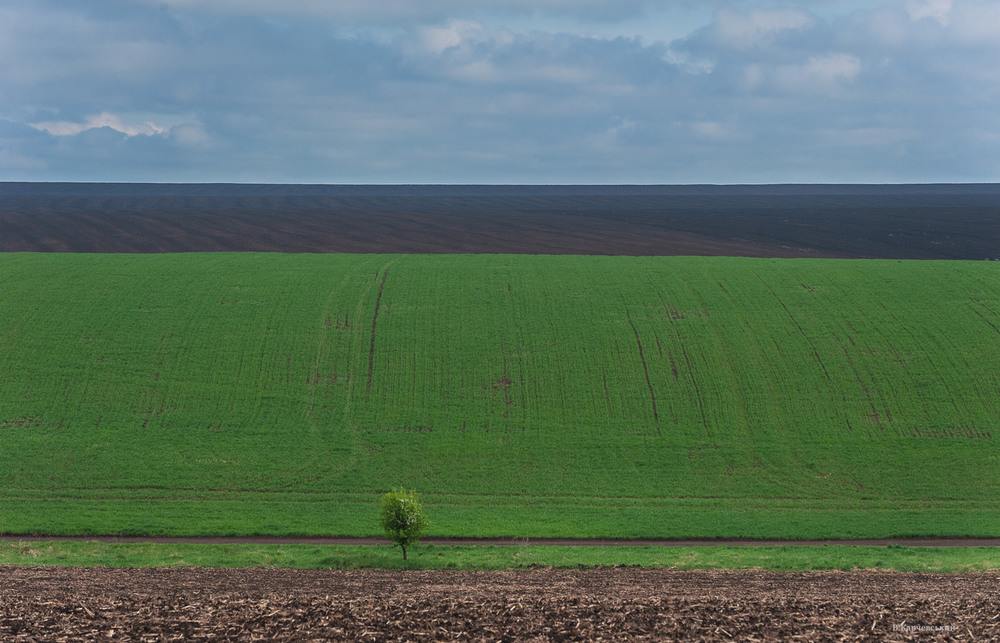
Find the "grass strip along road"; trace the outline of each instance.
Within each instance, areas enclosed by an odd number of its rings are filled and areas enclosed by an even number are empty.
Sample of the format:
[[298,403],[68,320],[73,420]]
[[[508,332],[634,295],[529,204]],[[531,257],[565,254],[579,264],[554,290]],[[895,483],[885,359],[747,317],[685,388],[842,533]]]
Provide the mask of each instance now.
[[701,569],[762,569],[787,572],[796,571],[877,569],[915,572],[962,573],[1000,569],[1000,549],[996,545],[946,546],[811,544],[755,544],[741,543],[646,545],[632,544],[592,546],[537,544],[525,541],[496,544],[435,544],[429,541],[413,548],[404,562],[398,549],[385,544],[369,545],[317,543],[279,543],[248,540],[225,542],[109,542],[94,540],[28,540],[0,540],[0,565],[42,565],[88,567],[275,567],[309,569],[429,569],[496,570],[544,567],[579,568],[635,566],[654,568]]

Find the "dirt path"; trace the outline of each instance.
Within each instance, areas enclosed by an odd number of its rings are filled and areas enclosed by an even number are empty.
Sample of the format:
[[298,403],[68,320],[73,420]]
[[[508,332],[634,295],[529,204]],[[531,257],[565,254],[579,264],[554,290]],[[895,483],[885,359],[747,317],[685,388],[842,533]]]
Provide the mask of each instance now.
[[[554,538],[425,538],[420,542],[437,546],[448,545],[515,546],[536,545],[569,546],[654,546],[677,547],[714,546],[804,546],[827,545],[877,546],[895,545],[919,547],[1000,547],[1000,538],[896,538],[874,539],[817,540],[743,539],[576,539]],[[238,537],[170,537],[97,535],[75,536],[24,535],[0,535],[0,540],[13,541],[93,541],[115,543],[151,542],[158,543],[241,544],[378,545],[390,544],[387,540],[376,538],[315,537],[282,537],[260,536]]]
[[1000,640],[1000,575],[993,573],[950,575],[882,572],[834,572],[778,573],[755,571],[697,571],[616,569],[580,570],[530,570],[495,572],[245,569],[148,569],[0,567],[0,641],[114,640],[269,640],[378,641],[415,640],[515,641],[790,640]]

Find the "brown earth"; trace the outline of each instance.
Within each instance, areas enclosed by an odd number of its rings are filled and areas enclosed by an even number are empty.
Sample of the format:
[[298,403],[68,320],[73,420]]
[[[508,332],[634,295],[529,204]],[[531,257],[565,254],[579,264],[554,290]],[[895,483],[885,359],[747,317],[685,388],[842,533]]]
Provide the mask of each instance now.
[[602,640],[1000,640],[1000,574],[943,575],[868,571],[789,573],[753,571],[696,571],[627,569],[567,570],[542,569],[499,572],[387,571],[311,571],[261,568],[245,569],[153,569],[0,567],[0,641],[118,640],[347,640],[370,641],[419,640],[591,641]]
[[486,253],[878,258],[905,259],[1000,259],[1000,185],[966,186],[258,186],[87,184],[0,184],[0,251],[139,253],[231,251],[346,253]]

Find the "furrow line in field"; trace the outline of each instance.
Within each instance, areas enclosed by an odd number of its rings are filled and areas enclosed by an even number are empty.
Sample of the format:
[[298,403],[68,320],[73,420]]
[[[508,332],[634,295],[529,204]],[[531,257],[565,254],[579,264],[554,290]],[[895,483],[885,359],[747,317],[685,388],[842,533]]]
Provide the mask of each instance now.
[[988,325],[995,331],[1000,335],[1000,329],[986,318],[983,314],[978,311],[970,304],[969,309],[984,321]]
[[[956,413],[957,417],[961,417],[963,413],[963,409],[958,404],[955,396],[949,385],[947,377],[941,371],[941,367],[933,359],[933,353],[928,348],[924,348],[927,362],[947,394],[946,398]],[[924,343],[904,324],[899,323],[899,319],[895,316],[883,302],[879,302],[879,306],[892,320],[894,326],[907,334],[915,345],[919,346]],[[944,337],[940,336],[934,338],[939,343],[945,342]],[[940,355],[945,352],[939,350],[936,354]]]
[[[671,368],[672,374],[675,380],[679,379],[679,375],[673,355],[673,353],[668,350],[667,355]],[[671,319],[670,312],[670,308],[668,305],[661,292],[657,289],[656,293],[660,301],[663,306],[667,316],[667,319]],[[659,340],[657,336],[657,343],[659,348]],[[660,350],[662,357],[662,347]]]
[[[674,425],[678,425],[679,421],[677,415],[674,405],[668,403],[667,408],[670,414],[671,420]],[[652,332],[658,348],[661,360],[663,356],[663,349],[658,335],[654,327]],[[670,359],[672,365],[673,363],[673,359],[668,350],[668,356]],[[676,380],[676,373],[675,378]]]
[[681,353],[685,363],[698,406],[700,416],[702,420],[702,424],[709,438],[713,438],[713,433],[709,424],[701,389],[696,378],[692,362],[685,345],[684,340],[680,332],[675,323],[671,320],[670,322],[676,336],[681,349]]
[[882,429],[882,417],[872,400],[870,389],[860,374],[846,346],[840,345],[843,351],[848,365],[853,373],[856,380],[865,394],[866,399],[872,412],[871,419],[875,422],[879,429]]
[[662,430],[658,427],[659,422],[659,418],[654,390],[650,378],[646,361],[644,355],[642,344],[636,326],[632,320],[629,312],[626,307],[626,313],[628,322],[634,334],[638,349],[638,353],[643,367],[646,382],[650,394],[655,425],[658,433],[662,435]]
[[[666,317],[675,336],[683,357],[695,396],[703,426],[709,439],[714,437],[708,421],[701,389],[695,376],[693,365],[685,345],[685,341],[676,323],[676,313],[664,298],[662,294],[657,290],[657,295],[664,308]],[[668,355],[672,373],[675,380],[679,379],[679,373],[672,353],[668,349]]]
[[371,389],[374,363],[374,358],[376,335],[376,326],[380,308],[380,304],[388,272],[388,268],[383,272],[383,277],[379,287],[375,304],[372,323],[369,356],[369,362],[366,389],[366,393],[370,393]]
[[756,275],[758,279],[771,294],[775,299],[786,314],[792,323],[806,341],[810,348],[817,362],[820,366],[826,380],[831,381],[830,375],[825,365],[820,356],[815,344],[792,314],[785,303],[763,279]]

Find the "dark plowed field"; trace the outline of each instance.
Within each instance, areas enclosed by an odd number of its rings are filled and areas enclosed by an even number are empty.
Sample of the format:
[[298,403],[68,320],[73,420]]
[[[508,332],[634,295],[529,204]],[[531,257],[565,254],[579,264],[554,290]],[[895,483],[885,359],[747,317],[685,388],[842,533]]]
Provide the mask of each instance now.
[[998,640],[1000,634],[1000,575],[992,573],[969,575],[940,575],[878,572],[781,574],[755,571],[692,571],[613,569],[573,571],[537,570],[494,572],[305,571],[272,569],[201,569],[0,568],[0,640],[34,640],[509,640],[792,640]]
[[892,258],[897,259],[1000,259],[1000,185],[844,186],[318,186],[63,184],[5,184],[0,185],[0,251],[149,253],[154,252],[251,251],[342,253],[488,253]]

